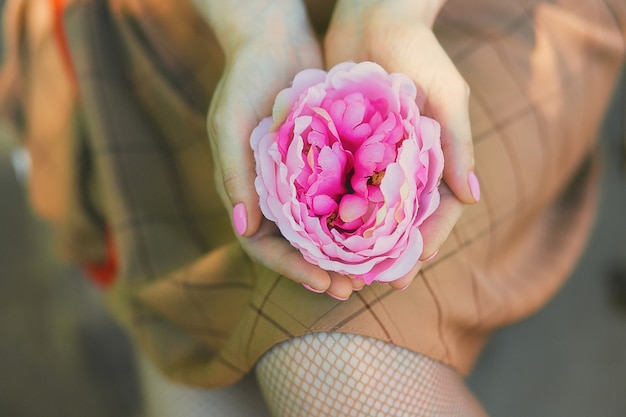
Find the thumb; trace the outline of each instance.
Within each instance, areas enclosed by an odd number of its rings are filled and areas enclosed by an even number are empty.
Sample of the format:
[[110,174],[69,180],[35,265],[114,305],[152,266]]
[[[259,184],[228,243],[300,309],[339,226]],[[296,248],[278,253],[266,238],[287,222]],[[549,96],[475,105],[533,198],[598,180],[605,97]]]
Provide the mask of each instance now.
[[[229,72],[219,83],[210,107],[207,123],[207,128],[215,163],[215,178],[220,195],[226,208],[231,210],[232,214],[233,225],[238,234],[244,236],[251,236],[258,230],[262,217],[259,207],[257,194],[254,188],[254,180],[256,176],[255,163],[249,141],[250,133],[259,121],[258,113],[268,108],[269,104],[261,103],[248,97],[246,91],[250,88],[248,79],[237,76],[237,70]],[[253,107],[258,102],[259,110]]]
[[417,98],[424,106],[425,113],[439,122],[441,126],[441,140],[445,161],[443,179],[457,198],[466,205],[478,202],[480,198],[480,189],[477,177],[474,173],[474,152],[469,113],[469,87],[430,29],[423,27],[412,27],[407,29],[400,29],[396,32],[398,48],[405,49],[404,59],[394,58],[389,59],[393,70],[404,72],[413,78],[423,94]]
[[[277,94],[290,83],[297,71],[304,67],[319,65],[319,50],[311,49],[312,53],[306,55],[308,60],[297,60],[284,47],[279,52],[251,44],[242,48],[232,58],[217,88],[209,110],[207,128],[215,162],[217,187],[225,206],[233,210],[233,224],[240,235],[248,237],[256,233],[261,223],[262,215],[259,205],[259,199],[254,186],[256,175],[255,162],[250,142],[250,136],[253,130],[264,117],[270,117],[272,113],[272,105]],[[300,48],[300,52],[308,52],[307,47]]]

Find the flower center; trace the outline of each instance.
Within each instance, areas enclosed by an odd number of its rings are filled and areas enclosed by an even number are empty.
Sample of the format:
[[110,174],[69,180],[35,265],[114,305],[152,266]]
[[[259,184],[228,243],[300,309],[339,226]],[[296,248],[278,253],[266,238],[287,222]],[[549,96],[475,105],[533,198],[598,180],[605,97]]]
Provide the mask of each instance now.
[[380,185],[385,174],[385,170],[384,169],[380,171],[374,171],[367,181],[368,185],[378,186]]
[[[281,127],[286,133],[280,137],[291,138],[297,137],[302,143],[300,150],[304,165],[295,179],[296,190],[306,203],[310,213],[324,222],[328,229],[335,229],[342,233],[355,233],[362,227],[375,221],[375,213],[384,200],[380,187],[386,172],[387,166],[397,158],[398,150],[406,136],[400,115],[388,111],[388,102],[384,99],[370,100],[358,92],[339,97],[329,94],[318,106],[304,105],[302,112]],[[286,159],[289,151],[289,140],[279,146]]]
[[335,220],[337,217],[337,212],[333,212],[327,217],[326,222],[328,229],[331,229],[335,227]]

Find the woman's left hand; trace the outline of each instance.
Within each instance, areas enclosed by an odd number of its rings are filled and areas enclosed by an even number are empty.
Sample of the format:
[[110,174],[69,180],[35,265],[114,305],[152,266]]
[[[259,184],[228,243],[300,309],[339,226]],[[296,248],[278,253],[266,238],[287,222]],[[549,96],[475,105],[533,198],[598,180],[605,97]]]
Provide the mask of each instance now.
[[479,185],[473,172],[474,166],[473,148],[468,106],[469,88],[445,51],[434,36],[431,26],[444,1],[440,0],[426,0],[419,2],[404,0],[338,0],[324,44],[324,54],[327,68],[344,61],[373,61],[381,65],[389,72],[401,72],[412,78],[419,88],[418,106],[424,114],[438,121],[442,128],[442,144],[445,162],[440,205],[436,212],[420,226],[424,241],[424,247],[421,259],[408,274],[389,284],[395,289],[402,289],[409,285],[419,270],[423,261],[434,255],[446,239],[459,218],[465,205],[476,203],[480,197]]

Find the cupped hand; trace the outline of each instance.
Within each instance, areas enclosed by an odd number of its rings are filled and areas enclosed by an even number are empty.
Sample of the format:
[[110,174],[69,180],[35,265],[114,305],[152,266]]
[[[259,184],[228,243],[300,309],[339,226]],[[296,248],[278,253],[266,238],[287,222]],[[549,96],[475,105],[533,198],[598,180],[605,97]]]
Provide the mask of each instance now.
[[464,205],[477,202],[480,197],[479,184],[473,172],[474,168],[473,148],[468,107],[469,89],[466,83],[432,32],[431,27],[443,1],[439,0],[426,0],[419,2],[404,0],[338,0],[324,44],[325,65],[329,68],[342,61],[374,61],[390,72],[400,72],[408,75],[415,81],[419,89],[418,104],[424,114],[438,121],[442,128],[441,138],[445,162],[440,205],[436,212],[419,227],[425,242],[421,259],[407,275],[390,283],[392,288],[400,290],[407,287],[420,269],[422,262],[433,256],[448,236],[462,213]]
[[233,211],[233,225],[247,254],[265,266],[317,292],[327,292],[340,299],[347,298],[359,284],[342,275],[326,271],[304,260],[300,252],[281,236],[275,225],[264,218],[259,207],[258,196],[254,188],[255,164],[250,144],[250,134],[259,121],[272,114],[272,104],[278,92],[289,86],[296,73],[305,68],[320,68],[322,64],[321,51],[309,25],[305,10],[299,0],[271,0],[250,2],[241,0],[195,0],[196,6],[206,17],[225,53],[226,67],[211,102],[207,124],[215,162],[217,187],[225,206]]

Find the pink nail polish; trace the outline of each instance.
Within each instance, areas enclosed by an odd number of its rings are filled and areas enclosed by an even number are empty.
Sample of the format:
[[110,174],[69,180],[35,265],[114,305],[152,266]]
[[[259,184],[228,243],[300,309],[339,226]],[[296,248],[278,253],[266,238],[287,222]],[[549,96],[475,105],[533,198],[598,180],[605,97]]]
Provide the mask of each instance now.
[[233,223],[236,231],[239,235],[243,235],[247,228],[247,212],[244,203],[237,203],[233,208]]
[[425,259],[420,262],[427,262],[435,258],[437,255],[439,251],[440,250],[436,250],[435,252]]
[[478,179],[473,171],[468,174],[468,184],[470,188],[471,193],[473,197],[476,202],[480,201],[481,192],[480,187],[480,185]]
[[349,297],[342,298],[327,291],[326,294],[332,298],[340,301],[344,301],[348,299]]
[[320,294],[326,292],[323,290],[318,290],[308,285],[303,283],[302,286],[306,289],[312,292]]

